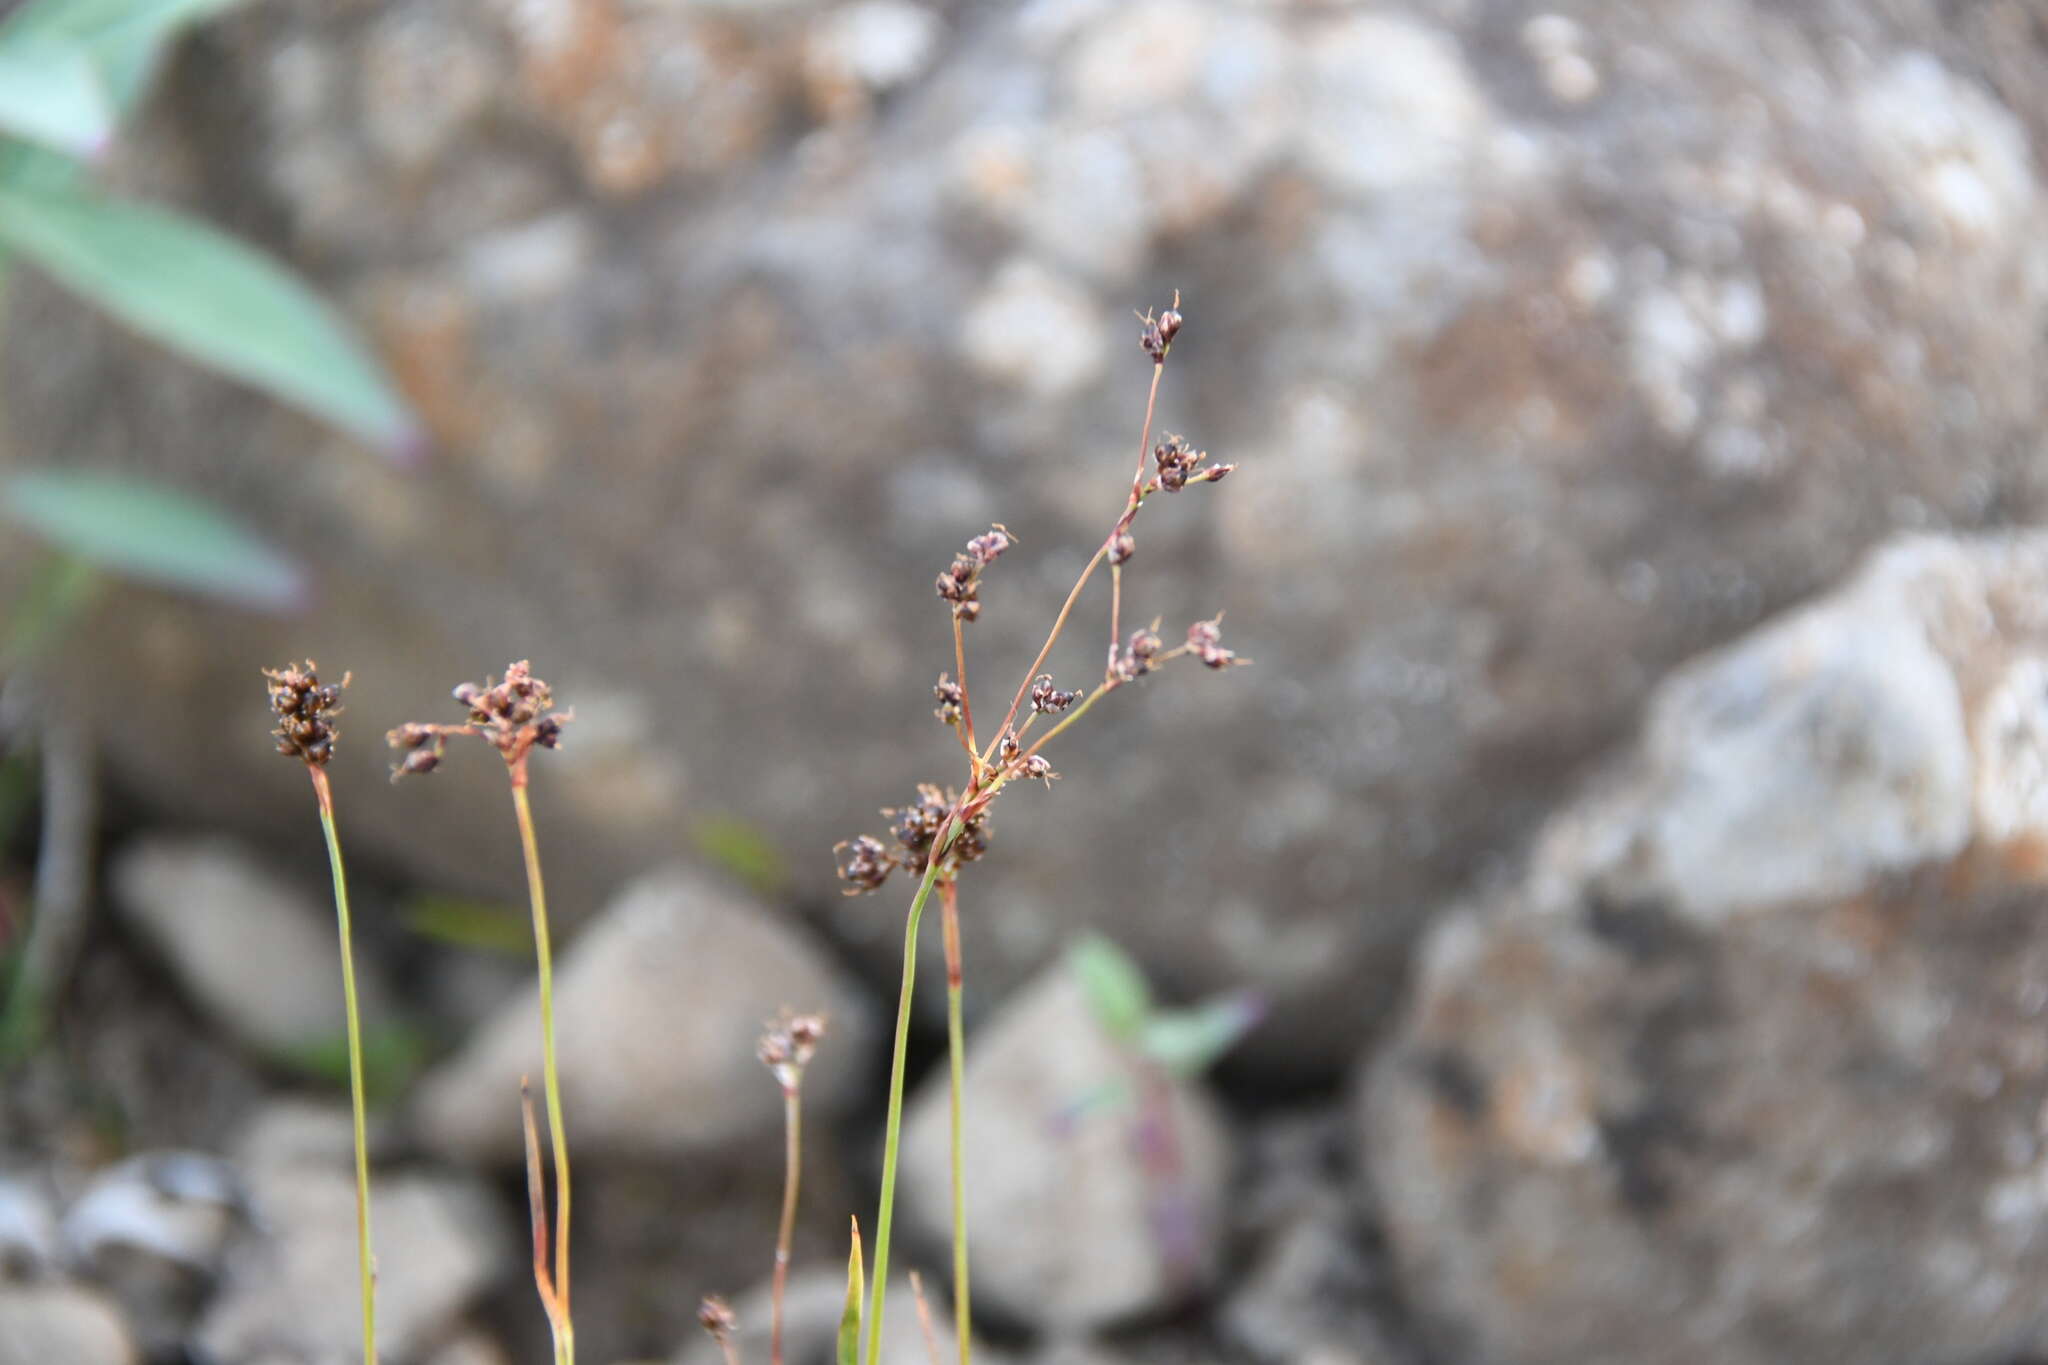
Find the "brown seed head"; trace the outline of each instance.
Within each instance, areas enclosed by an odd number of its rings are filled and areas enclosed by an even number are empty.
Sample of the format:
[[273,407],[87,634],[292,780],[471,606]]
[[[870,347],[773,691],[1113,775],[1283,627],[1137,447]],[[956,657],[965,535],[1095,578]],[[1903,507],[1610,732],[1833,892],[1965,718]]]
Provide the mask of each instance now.
[[934,689],[934,695],[939,704],[934,713],[936,717],[949,726],[956,725],[961,722],[965,698],[963,689],[959,683],[951,679],[949,674],[942,673]]
[[303,666],[289,664],[278,670],[265,669],[270,706],[279,723],[272,733],[281,756],[296,757],[312,767],[324,767],[329,761],[339,732],[332,719],[341,713],[340,690],[348,685],[351,675],[345,674],[339,684],[320,684],[314,661],[308,659]]
[[503,681],[457,684],[450,695],[467,710],[466,722],[454,726],[409,722],[387,733],[387,742],[405,755],[393,769],[393,778],[432,771],[443,757],[447,738],[472,735],[481,737],[504,756],[509,765],[520,765],[533,747],[560,748],[564,726],[573,719],[573,712],[553,712],[554,703],[548,683],[533,675],[526,660],[509,664]]
[[1186,648],[1209,668],[1219,670],[1250,661],[1240,659],[1235,652],[1223,646],[1220,637],[1220,617],[1195,622],[1189,627],[1186,640]]
[[698,1313],[698,1324],[723,1347],[739,1327],[736,1314],[724,1298],[712,1294],[701,1301]]
[[1076,701],[1079,695],[1077,691],[1062,690],[1055,688],[1050,674],[1041,674],[1034,682],[1030,690],[1029,698],[1035,714],[1055,714],[1064,711]]
[[1156,365],[1163,364],[1169,350],[1183,323],[1183,318],[1179,310],[1179,296],[1176,290],[1173,305],[1156,316],[1149,312],[1140,317],[1141,329],[1140,346]]
[[794,1092],[801,1083],[802,1076],[825,1032],[825,1021],[822,1015],[810,1014],[799,1015],[785,1010],[765,1026],[756,1054],[786,1092]]

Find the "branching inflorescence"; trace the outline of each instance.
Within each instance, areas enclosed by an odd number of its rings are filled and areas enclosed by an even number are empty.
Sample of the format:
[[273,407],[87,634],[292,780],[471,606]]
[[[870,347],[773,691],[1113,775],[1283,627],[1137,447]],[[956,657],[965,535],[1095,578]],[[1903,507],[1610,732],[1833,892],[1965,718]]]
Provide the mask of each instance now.
[[[401,754],[392,778],[431,772],[440,764],[449,738],[479,737],[498,751],[506,763],[524,857],[534,929],[541,1022],[544,1091],[555,1178],[555,1215],[551,1238],[541,1201],[538,1144],[528,1096],[522,1094],[529,1158],[536,1285],[554,1337],[556,1365],[574,1365],[574,1337],[570,1303],[570,1238],[571,1182],[556,1055],[551,941],[537,841],[528,794],[528,758],[534,748],[556,749],[573,712],[556,713],[549,684],[533,675],[526,660],[509,664],[503,681],[457,685],[452,696],[469,711],[461,724],[407,723],[387,732],[388,743]],[[552,1239],[552,1265],[546,1252]]]
[[[867,1365],[880,1365],[878,1355],[891,1235],[908,1029],[918,926],[925,902],[935,887],[941,895],[947,967],[952,1146],[954,1293],[960,1360],[968,1363],[970,1316],[961,1125],[963,1075],[962,986],[957,883],[961,868],[988,853],[991,805],[1006,788],[1020,781],[1052,782],[1058,775],[1043,751],[1102,699],[1182,657],[1219,670],[1246,662],[1221,643],[1220,616],[1190,624],[1181,643],[1167,648],[1157,623],[1123,634],[1122,575],[1138,551],[1133,523],[1150,498],[1225,479],[1236,466],[1209,462],[1207,454],[1177,434],[1152,442],[1152,425],[1166,360],[1184,319],[1176,306],[1141,318],[1140,346],[1153,363],[1136,466],[1120,513],[1076,580],[1037,655],[1023,673],[1006,711],[984,744],[976,732],[963,629],[981,617],[983,577],[1017,538],[1002,523],[973,538],[936,580],[936,591],[952,615],[954,662],[935,684],[936,718],[956,731],[968,765],[962,786],[921,783],[911,804],[882,811],[891,822],[890,842],[864,833],[835,846],[839,875],[849,895],[875,892],[898,870],[920,879],[908,913],[888,1111],[881,1194],[867,1320]],[[1106,561],[1111,577],[1107,652],[1102,682],[1092,691],[1059,688],[1044,666],[1090,579]]]

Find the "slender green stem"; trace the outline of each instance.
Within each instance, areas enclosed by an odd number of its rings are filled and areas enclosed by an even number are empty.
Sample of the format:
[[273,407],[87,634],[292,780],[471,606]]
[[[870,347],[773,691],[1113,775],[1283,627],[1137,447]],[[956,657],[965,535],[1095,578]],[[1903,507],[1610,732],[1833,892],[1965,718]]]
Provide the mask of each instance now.
[[561,1325],[556,1352],[560,1365],[574,1365],[573,1323],[570,1314],[570,1230],[571,1196],[570,1171],[557,1068],[551,945],[542,874],[523,764],[513,769],[512,792],[522,844],[532,912],[538,975],[542,1033],[544,1093],[556,1181],[556,1194],[554,1291],[560,1307]]
[[950,1080],[950,1145],[954,1294],[957,1342],[961,1365],[971,1365],[971,1319],[963,1130],[964,1084],[963,964],[959,924],[957,882],[949,879],[939,885],[947,972],[948,1045]]
[[776,1247],[771,1294],[771,1365],[784,1365],[784,1300],[791,1257],[801,1171],[801,1084],[791,1084],[784,1088],[785,1114],[785,1172],[784,1193]]
[[324,768],[307,765],[318,802],[321,822],[330,859],[339,937],[353,1121],[356,1187],[356,1208],[362,1304],[364,1358],[367,1365],[376,1365],[375,1302],[375,1266],[371,1240],[365,1085],[358,998],[353,960],[351,919],[343,859],[335,823],[331,790]]
[[881,1365],[880,1348],[900,1144],[908,1041],[916,963],[918,932],[924,906],[935,883],[943,854],[957,825],[950,825],[935,842],[927,866],[907,913],[902,971],[886,1120],[883,1166],[867,1324],[866,1365]]

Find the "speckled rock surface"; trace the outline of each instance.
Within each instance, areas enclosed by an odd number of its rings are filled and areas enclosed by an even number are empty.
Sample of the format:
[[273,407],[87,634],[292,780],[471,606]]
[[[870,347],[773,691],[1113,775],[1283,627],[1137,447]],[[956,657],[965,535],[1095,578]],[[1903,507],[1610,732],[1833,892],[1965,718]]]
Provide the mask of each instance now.
[[2048,1271],[2048,1031],[2048,860],[2048,536],[1909,540],[1884,551],[1843,588],[1690,665],[1658,688],[1638,747],[1543,832],[1526,882],[1432,931],[1398,1038],[1372,1065],[1357,1135],[1409,1296],[1453,1359],[1508,1363],[1849,1361],[1926,1365],[2024,1357],[2048,1347],[2048,1316],[2036,1288]]
[[[1278,1007],[1246,1055],[1270,1074],[1331,1075],[1392,1001],[1408,944],[1433,907],[1503,870],[1558,791],[1619,735],[1662,670],[1832,579],[1891,530],[2004,525],[2042,512],[2048,240],[2038,229],[2048,81],[2038,13],[2025,3],[1411,0],[1363,9],[1200,0],[633,6],[615,0],[283,0],[237,13],[196,43],[119,173],[253,234],[314,273],[370,332],[412,392],[439,445],[429,469],[408,477],[186,369],[31,287],[12,315],[40,344],[9,349],[4,398],[23,453],[87,466],[135,462],[206,487],[308,557],[323,590],[317,619],[267,626],[132,597],[80,642],[123,781],[314,852],[312,823],[246,699],[254,666],[308,650],[358,674],[338,777],[355,843],[442,882],[516,896],[519,870],[498,776],[480,759],[395,796],[374,791],[381,728],[440,706],[451,683],[528,654],[585,719],[536,781],[558,901],[573,919],[706,814],[736,813],[784,850],[797,899],[831,903],[829,844],[952,763],[925,696],[950,651],[929,579],[963,536],[999,518],[1025,539],[989,590],[975,677],[1021,666],[1074,566],[1111,518],[1145,382],[1128,314],[1182,289],[1192,321],[1175,353],[1161,418],[1242,467],[1232,483],[1141,527],[1133,603],[1176,622],[1224,608],[1257,670],[1161,683],[1095,724],[1055,797],[1010,816],[968,896],[979,1009],[1038,966],[1075,926],[1103,921],[1175,986],[1258,985]],[[886,978],[898,905],[869,901],[824,920]],[[133,744],[115,720],[136,676],[190,722]],[[1055,671],[1083,682],[1101,656],[1094,608]],[[237,779],[190,791],[196,767]]]

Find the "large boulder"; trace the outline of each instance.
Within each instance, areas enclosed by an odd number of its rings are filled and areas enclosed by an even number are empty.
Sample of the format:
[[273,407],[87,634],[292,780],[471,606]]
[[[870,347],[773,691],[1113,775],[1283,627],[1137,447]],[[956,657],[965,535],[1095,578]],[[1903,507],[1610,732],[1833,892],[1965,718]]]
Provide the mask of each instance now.
[[1497,1365],[1814,1361],[1954,1365],[2048,1350],[2048,1129],[2048,886],[2048,534],[1906,541],[1877,556],[1849,584],[1676,674],[1656,692],[1636,750],[1547,826],[1525,880],[1432,931],[1397,1038],[1371,1065],[1357,1136],[1410,1297],[1452,1357]]
[[[759,5],[278,0],[219,21],[192,49],[120,167],[130,183],[206,211],[307,267],[370,333],[419,406],[439,453],[409,475],[133,341],[42,287],[19,291],[4,396],[17,451],[44,462],[141,466],[202,486],[306,557],[321,591],[317,617],[268,625],[128,596],[82,633],[73,679],[126,783],[320,856],[298,773],[268,754],[253,668],[307,651],[358,674],[336,777],[353,843],[443,882],[515,896],[520,868],[500,776],[481,754],[412,790],[382,793],[379,731],[444,708],[449,685],[528,654],[581,719],[535,775],[551,877],[567,920],[707,814],[737,815],[781,847],[799,899],[831,901],[830,843],[956,761],[924,698],[951,649],[929,581],[963,537],[1002,518],[1025,542],[990,583],[970,676],[1002,687],[1115,511],[1147,379],[1128,310],[1187,296],[1160,420],[1243,467],[1230,484],[1146,513],[1129,582],[1135,612],[1182,621],[1223,608],[1260,667],[1122,696],[1059,761],[1068,784],[1015,819],[969,892],[978,1004],[1027,976],[1075,926],[1103,922],[1176,986],[1257,985],[1277,1007],[1246,1061],[1328,1076],[1388,1007],[1416,928],[1473,877],[1491,875],[1672,664],[1828,582],[1893,529],[1995,526],[2042,512],[2048,240],[2038,229],[2048,63],[2024,6],[1595,0],[1580,4],[1253,6],[1209,0]],[[833,917],[885,977],[898,905],[884,900]],[[1107,613],[1093,600],[1053,666],[1067,684],[1092,681]],[[173,725],[133,734],[137,678]]]

